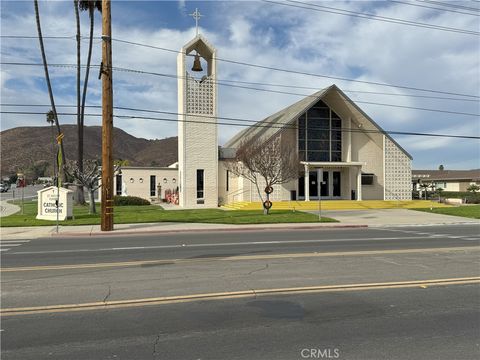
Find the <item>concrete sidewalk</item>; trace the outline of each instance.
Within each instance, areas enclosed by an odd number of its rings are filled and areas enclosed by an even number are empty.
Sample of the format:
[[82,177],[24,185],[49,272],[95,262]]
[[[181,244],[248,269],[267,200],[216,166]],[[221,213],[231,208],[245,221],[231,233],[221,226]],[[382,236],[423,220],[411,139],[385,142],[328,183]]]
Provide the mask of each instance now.
[[[155,223],[116,224],[113,232],[102,232],[99,225],[61,226],[57,235],[56,225],[31,227],[10,227],[0,228],[1,240],[18,239],[31,239],[44,237],[59,236],[77,237],[84,236],[99,236],[149,234],[175,232],[239,231],[268,230],[320,229],[358,227],[418,226],[423,225],[460,224],[480,224],[479,220],[447,215],[443,215],[403,209],[382,209],[384,210],[338,211],[323,211],[321,215],[338,219],[339,223],[294,223],[272,224],[255,224],[243,225],[199,223],[177,223],[173,222]],[[308,211],[312,213],[319,213],[314,211]]]
[[[343,223],[368,225],[370,227],[398,226],[413,225],[431,225],[454,224],[480,224],[480,220],[463,217],[425,212],[405,209],[376,209],[374,210],[328,210],[322,211],[322,216],[333,218]],[[308,211],[309,213],[318,214],[318,211]]]
[[6,200],[4,200],[0,202],[0,217],[3,217],[11,215],[16,213],[20,211],[22,209],[18,206],[10,203]]

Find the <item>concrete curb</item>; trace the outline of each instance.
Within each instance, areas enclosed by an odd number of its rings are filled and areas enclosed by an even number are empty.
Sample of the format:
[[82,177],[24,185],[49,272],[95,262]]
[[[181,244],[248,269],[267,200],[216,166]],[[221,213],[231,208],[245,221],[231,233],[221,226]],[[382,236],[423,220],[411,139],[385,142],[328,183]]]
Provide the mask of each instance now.
[[448,222],[436,223],[414,224],[382,224],[368,225],[368,227],[373,228],[380,228],[399,227],[416,227],[437,226],[458,225],[479,225],[480,227],[480,222],[468,221],[460,221],[458,222]]
[[157,234],[180,233],[198,233],[221,232],[234,232],[257,231],[286,230],[284,231],[301,230],[319,230],[326,229],[349,228],[366,228],[370,226],[365,225],[332,225],[310,226],[280,226],[282,227],[269,226],[241,228],[240,227],[220,228],[194,229],[169,229],[161,230],[163,229],[153,230],[115,230],[111,232],[93,232],[95,231],[81,233],[75,232],[67,232],[51,233],[51,237],[65,236],[74,237],[106,236],[125,236],[137,234]]

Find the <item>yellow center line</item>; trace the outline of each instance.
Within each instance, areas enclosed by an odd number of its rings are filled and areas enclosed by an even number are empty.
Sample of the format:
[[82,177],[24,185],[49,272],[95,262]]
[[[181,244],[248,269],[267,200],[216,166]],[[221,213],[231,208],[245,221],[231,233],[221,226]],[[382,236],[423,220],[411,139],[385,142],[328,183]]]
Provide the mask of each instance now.
[[438,252],[463,251],[480,251],[480,246],[466,246],[464,247],[446,247],[422,249],[377,250],[357,251],[333,252],[288,253],[284,254],[260,255],[243,255],[224,257],[210,257],[198,259],[165,259],[118,262],[96,263],[77,264],[67,265],[49,265],[41,266],[21,267],[1,268],[0,272],[4,273],[9,272],[36,271],[59,270],[98,268],[131,267],[136,267],[146,265],[177,264],[182,263],[199,263],[217,261],[237,261],[260,260],[292,258],[338,257],[339,256],[359,256],[385,254],[423,253]]
[[467,277],[463,278],[454,278],[390,282],[335,285],[325,285],[302,287],[280,288],[251,290],[228,292],[206,293],[176,296],[161,297],[137,299],[113,301],[72,304],[66,304],[46,306],[11,308],[2,309],[0,312],[0,317],[10,316],[34,314],[69,312],[107,309],[138,307],[202,301],[222,300],[266,296],[330,292],[373,290],[381,289],[402,288],[410,288],[414,287],[425,288],[433,286],[442,286],[480,283],[480,277]]

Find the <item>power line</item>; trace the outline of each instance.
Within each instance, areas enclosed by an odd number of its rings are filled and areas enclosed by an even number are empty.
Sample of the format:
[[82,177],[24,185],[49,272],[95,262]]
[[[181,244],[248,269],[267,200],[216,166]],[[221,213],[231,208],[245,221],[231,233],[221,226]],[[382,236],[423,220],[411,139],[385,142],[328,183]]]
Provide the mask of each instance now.
[[[369,104],[369,105],[384,106],[390,107],[424,111],[459,115],[479,117],[480,114],[461,112],[437,109],[429,108],[417,107],[383,103],[355,100],[356,103]],[[228,84],[216,81],[217,84],[224,86],[246,89],[265,92],[307,97],[316,97],[316,95],[308,94],[303,94],[267,89]],[[117,67],[112,67],[112,70],[117,71],[133,73],[138,73],[148,75],[172,78],[185,78],[179,76],[139,70]],[[2,63],[2,65],[22,65],[43,66],[43,64],[37,63]],[[56,67],[72,68],[78,66],[73,64],[49,64],[49,66]],[[98,65],[91,65],[94,67],[98,67]]]
[[[315,77],[324,78],[349,82],[353,82],[371,85],[396,88],[415,91],[436,93],[440,94],[476,98],[480,98],[480,96],[476,95],[458,93],[442,91],[437,90],[420,88],[402,85],[397,85],[371,81],[359,80],[341,77],[318,74],[299,71],[280,68],[231,60],[217,57],[216,60],[239,65],[264,69],[275,71],[283,72]],[[143,47],[175,53],[182,53],[182,51],[175,50],[162,47],[119,39],[111,38],[112,41]],[[14,63],[1,63],[4,64],[16,64]],[[15,63],[18,65],[22,65],[22,63]],[[69,36],[64,38],[70,38]]]
[[[23,35],[0,35],[0,38],[22,39],[37,39],[39,38],[38,35],[33,36]],[[72,39],[72,40],[76,39],[76,36],[72,35],[73,36],[42,36],[43,39]],[[80,37],[83,38],[85,37]]]
[[[298,1],[286,0],[292,3],[281,2],[269,0],[262,0],[263,2],[268,3],[296,8],[311,10],[321,12],[331,13],[339,15],[354,17],[385,22],[403,25],[418,27],[463,34],[479,36],[480,32],[462,29],[441,26],[399,19],[380,16],[372,14],[358,12],[352,11],[309,3],[306,3]],[[302,5],[298,5],[296,4],[304,4]]]
[[399,24],[419,27],[423,27],[438,30],[463,33],[473,35],[480,35],[480,33],[475,31],[463,29],[447,27],[439,25],[424,23],[420,22],[388,17],[378,15],[374,14],[348,10],[330,7],[310,3],[306,3],[301,1],[295,0],[285,0],[291,3],[295,3],[304,5],[308,6],[312,6],[316,8],[329,9],[340,11],[346,14],[338,13],[339,14],[346,15],[350,14],[357,15],[362,15],[361,17],[369,19],[374,20],[389,22],[393,22]]
[[[343,92],[350,93],[359,93],[392,96],[407,97],[433,99],[455,101],[459,101],[478,102],[478,100],[471,99],[444,97],[433,96],[414,94],[400,94],[368,91],[356,90],[350,90],[342,89]],[[229,83],[250,84],[264,86],[289,88],[318,90],[318,87],[298,86],[294,85],[265,83],[244,81],[225,79],[217,79],[216,84],[225,85],[222,83]],[[151,45],[135,43],[117,39],[116,41],[162,50],[178,53],[181,53],[178,51],[164,48]],[[5,61],[4,65],[43,65],[41,64],[15,63],[6,63]],[[72,64],[49,64],[49,65],[58,67],[62,66],[66,67],[75,66]],[[181,76],[156,73],[156,75],[161,75],[167,77],[174,77],[179,78]],[[66,36],[53,37],[59,39],[73,39],[72,37]],[[466,96],[480,98],[480,96],[467,95],[463,94],[454,94],[457,96]],[[30,36],[13,36],[16,38],[35,38]],[[0,37],[12,37],[8,35],[0,35]],[[292,95],[307,96],[303,94],[294,94]],[[93,67],[99,65],[90,65]],[[142,73],[148,73],[147,71]]]
[[390,2],[408,5],[411,6],[420,7],[430,9],[438,10],[444,12],[450,12],[455,13],[468,15],[475,16],[480,16],[479,14],[475,14],[468,12],[463,12],[455,10],[442,8],[435,7],[424,5],[416,4],[409,2],[404,1],[390,0]]
[[[457,101],[478,102],[478,100],[461,98],[443,97],[423,95],[413,94],[400,94],[379,92],[358,90],[342,89],[343,92],[350,93],[371,94],[378,95],[393,96],[406,97],[421,98],[441,100]],[[234,83],[247,84],[265,86],[287,88],[301,89],[314,90],[318,90],[318,87],[299,86],[295,85],[265,83],[234,80],[223,79],[219,79],[216,83],[224,82],[227,83],[231,82]]]
[[[129,115],[114,115],[114,117],[124,119],[134,119],[158,121],[177,122],[195,123],[215,125],[234,126],[267,128],[288,129],[297,129],[298,127],[287,124],[280,126],[260,122],[256,124],[234,123],[217,122],[213,123],[210,121],[190,120],[186,120],[163,118]],[[459,138],[480,140],[480,136],[459,135],[413,132],[397,131],[375,130],[348,128],[339,128],[341,129],[336,131],[347,132],[372,133],[379,133],[393,135],[425,136],[432,137]],[[44,112],[7,111],[0,111],[1,114],[35,115],[45,115]],[[332,129],[319,127],[309,127],[309,129],[334,131]],[[67,116],[76,116],[76,113],[58,113],[58,115]],[[85,114],[85,116],[100,117],[103,115],[101,114]],[[196,118],[198,115],[194,114]],[[241,119],[236,120],[240,121]]]
[[[385,83],[353,79],[341,77],[324,75],[299,71],[280,68],[232,60],[216,57],[215,60],[240,65],[276,71],[289,73],[309,76],[323,78],[327,78],[337,80],[367,84],[388,87],[397,88],[416,91],[437,93],[447,95],[452,95],[476,98],[480,98],[480,96],[475,95],[441,91],[437,90],[420,88],[408,86],[389,84]],[[112,41],[133,45],[177,53],[182,53],[181,51],[145,44],[112,38]]]
[[478,12],[480,12],[480,9],[476,8],[468,7],[460,5],[456,5],[445,2],[436,1],[430,0],[416,0],[420,2],[430,3],[442,6],[460,9],[468,10]]

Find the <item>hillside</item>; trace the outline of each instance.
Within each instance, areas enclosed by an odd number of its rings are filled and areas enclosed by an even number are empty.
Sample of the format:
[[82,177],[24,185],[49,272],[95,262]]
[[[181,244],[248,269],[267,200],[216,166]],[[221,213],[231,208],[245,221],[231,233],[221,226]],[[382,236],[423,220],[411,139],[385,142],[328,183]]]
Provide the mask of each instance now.
[[[45,127],[21,127],[10,129],[0,132],[1,154],[1,177],[24,171],[35,164],[47,162],[50,167],[55,155],[52,151],[52,128]],[[177,136],[160,140],[149,140],[135,137],[118,128],[114,128],[114,159],[129,160],[131,165],[146,166],[167,166],[177,161],[178,156],[177,143]],[[84,132],[84,159],[101,159],[101,126],[86,126]],[[77,125],[63,125],[61,130],[65,133],[64,144],[67,159],[75,159],[77,146]],[[50,175],[51,171],[48,167],[46,176]]]

